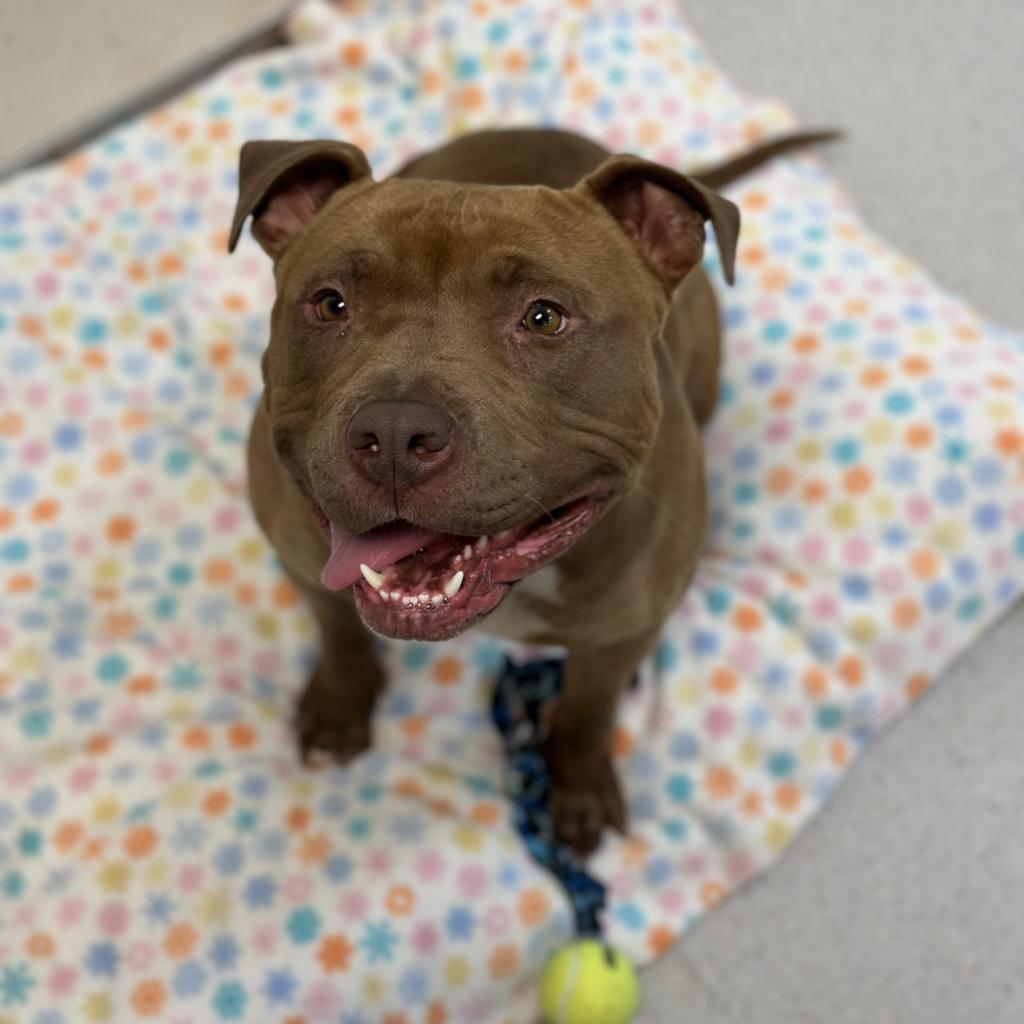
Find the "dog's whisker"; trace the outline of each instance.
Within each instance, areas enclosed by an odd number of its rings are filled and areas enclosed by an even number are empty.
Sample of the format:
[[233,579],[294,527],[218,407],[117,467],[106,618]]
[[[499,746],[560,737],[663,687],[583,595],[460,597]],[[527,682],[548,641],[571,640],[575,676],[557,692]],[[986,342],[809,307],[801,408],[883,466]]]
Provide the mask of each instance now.
[[541,511],[551,522],[555,522],[555,518],[550,510],[539,501],[527,492],[521,489],[517,488],[518,493],[523,497],[535,504]]

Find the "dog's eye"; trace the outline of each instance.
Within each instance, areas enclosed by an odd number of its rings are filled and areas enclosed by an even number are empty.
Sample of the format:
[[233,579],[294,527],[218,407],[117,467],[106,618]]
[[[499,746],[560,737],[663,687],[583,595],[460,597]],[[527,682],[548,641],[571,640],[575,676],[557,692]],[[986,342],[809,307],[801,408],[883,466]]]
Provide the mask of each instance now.
[[553,336],[561,333],[565,322],[563,314],[555,307],[547,302],[538,301],[531,304],[522,322],[523,326],[528,330],[534,333],[546,336]]
[[347,318],[347,309],[345,301],[342,295],[334,290],[322,294],[315,302],[315,311],[318,318],[323,321],[339,321]]

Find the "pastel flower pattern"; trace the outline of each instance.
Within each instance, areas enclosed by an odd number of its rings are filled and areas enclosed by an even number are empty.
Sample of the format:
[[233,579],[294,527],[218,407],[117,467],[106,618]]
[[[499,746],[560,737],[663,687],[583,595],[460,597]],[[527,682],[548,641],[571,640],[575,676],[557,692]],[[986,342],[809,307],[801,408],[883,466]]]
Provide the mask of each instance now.
[[[376,724],[375,750],[346,771],[302,769],[287,723],[313,654],[314,628],[253,522],[244,497],[244,448],[272,297],[271,270],[251,238],[225,255],[240,142],[252,137],[345,137],[365,148],[378,174],[457,132],[490,124],[555,123],[683,169],[712,163],[794,123],[783,107],[743,96],[717,70],[669,1],[425,0],[333,6],[310,0],[289,21],[293,45],[252,56],[60,162],[0,186],[0,1018],[35,1024],[126,1021],[530,1022],[540,964],[570,933],[570,914],[560,887],[528,858],[510,825],[488,712],[492,682],[509,647],[472,634],[440,646],[382,644],[391,686]],[[737,287],[719,289],[727,335],[721,406],[707,434],[712,526],[700,572],[623,707],[614,743],[632,812],[631,838],[609,838],[592,865],[609,889],[608,937],[640,962],[663,952],[687,926],[774,859],[827,798],[859,751],[1020,595],[1024,581],[1024,346],[1020,337],[988,323],[871,234],[813,157],[780,161],[735,187],[744,217]],[[713,245],[705,264],[720,285]]]

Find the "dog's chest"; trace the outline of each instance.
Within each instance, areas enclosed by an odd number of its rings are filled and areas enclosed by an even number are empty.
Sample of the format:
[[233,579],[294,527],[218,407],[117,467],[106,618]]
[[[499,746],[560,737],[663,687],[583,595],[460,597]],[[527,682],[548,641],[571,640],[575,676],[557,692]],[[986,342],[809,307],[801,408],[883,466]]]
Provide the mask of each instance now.
[[487,633],[507,639],[523,642],[544,642],[545,636],[551,632],[552,622],[545,612],[561,608],[562,604],[559,594],[561,575],[556,565],[549,565],[526,577],[517,583],[495,611],[485,618],[477,628]]

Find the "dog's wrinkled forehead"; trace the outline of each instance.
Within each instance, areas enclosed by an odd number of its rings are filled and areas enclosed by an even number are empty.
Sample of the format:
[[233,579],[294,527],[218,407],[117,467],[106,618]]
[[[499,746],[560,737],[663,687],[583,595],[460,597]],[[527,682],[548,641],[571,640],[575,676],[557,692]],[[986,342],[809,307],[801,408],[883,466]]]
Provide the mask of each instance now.
[[505,188],[391,179],[358,192],[340,191],[327,203],[282,261],[283,276],[344,264],[357,279],[387,270],[410,280],[419,279],[439,287],[447,280],[485,278],[490,284],[511,286],[532,284],[541,289],[548,285],[580,291],[586,279],[600,276],[602,262],[611,267],[609,249],[616,250],[619,258],[643,266],[629,245],[607,224],[604,237],[594,230],[595,210],[575,195],[542,188]]
[[541,190],[530,188],[504,188],[412,180],[390,179],[382,183],[373,197],[376,203],[387,207],[394,218],[400,221],[428,221],[433,226],[446,225],[459,230],[482,226],[492,217],[511,217],[522,220],[521,212],[542,204]]

